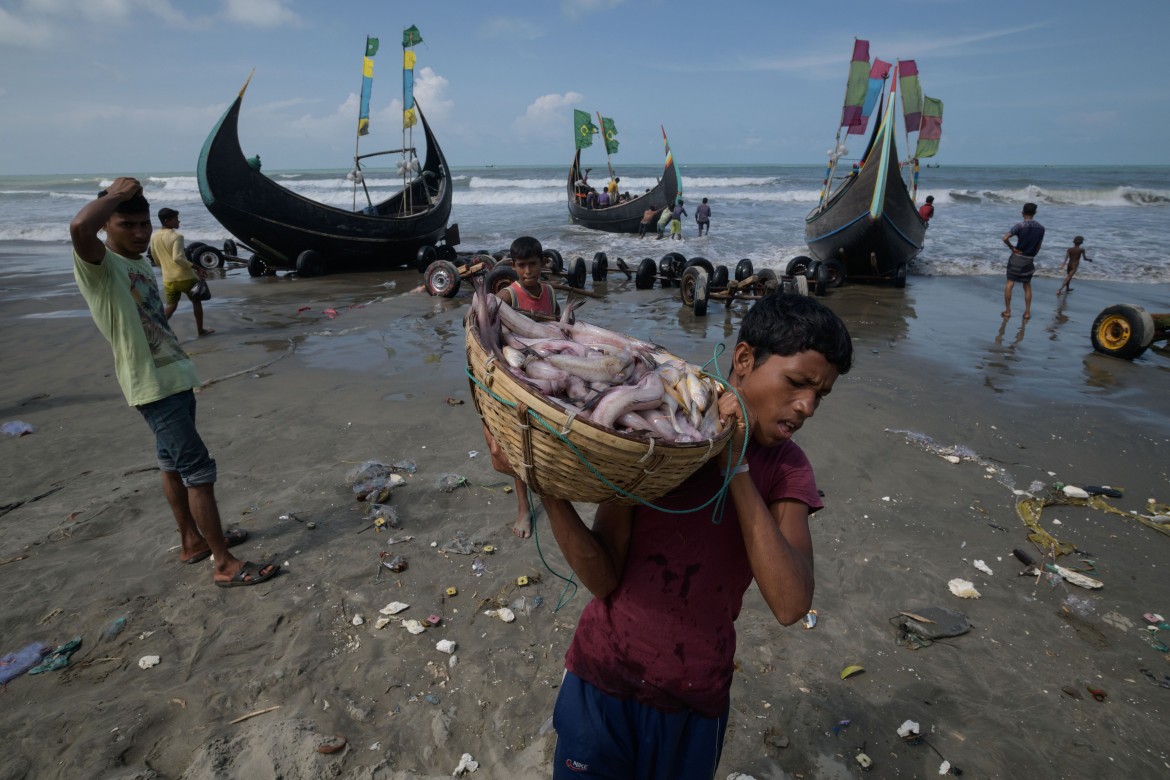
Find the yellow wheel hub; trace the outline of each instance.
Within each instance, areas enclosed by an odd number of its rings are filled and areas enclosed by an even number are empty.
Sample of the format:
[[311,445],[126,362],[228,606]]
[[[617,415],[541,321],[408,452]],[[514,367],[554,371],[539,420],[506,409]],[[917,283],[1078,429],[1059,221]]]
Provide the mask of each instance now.
[[1101,321],[1098,326],[1097,335],[1098,340],[1105,348],[1113,350],[1124,347],[1130,340],[1132,336],[1132,331],[1126,319],[1119,315],[1110,315]]

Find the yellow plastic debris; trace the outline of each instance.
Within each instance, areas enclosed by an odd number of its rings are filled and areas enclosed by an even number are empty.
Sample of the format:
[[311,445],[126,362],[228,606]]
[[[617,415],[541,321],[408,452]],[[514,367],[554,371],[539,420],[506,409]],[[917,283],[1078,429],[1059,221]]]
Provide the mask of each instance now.
[[843,669],[840,676],[842,680],[846,679],[850,677],[865,671],[863,667],[859,665],[850,665]]

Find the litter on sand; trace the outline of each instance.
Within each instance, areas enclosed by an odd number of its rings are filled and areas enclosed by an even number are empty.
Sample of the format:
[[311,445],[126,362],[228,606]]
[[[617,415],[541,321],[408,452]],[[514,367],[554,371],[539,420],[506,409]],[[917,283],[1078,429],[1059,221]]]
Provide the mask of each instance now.
[[952,594],[961,598],[973,599],[982,597],[979,592],[970,581],[959,578],[955,578],[948,582],[948,586]]

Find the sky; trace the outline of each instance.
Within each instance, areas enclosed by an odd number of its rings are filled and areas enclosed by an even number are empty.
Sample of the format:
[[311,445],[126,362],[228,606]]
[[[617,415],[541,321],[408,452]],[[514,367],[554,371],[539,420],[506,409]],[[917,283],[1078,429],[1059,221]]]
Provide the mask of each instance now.
[[881,2],[782,0],[435,0],[411,3],[382,0],[0,0],[0,175],[193,171],[204,140],[254,68],[239,122],[241,143],[248,154],[261,153],[266,170],[351,168],[366,35],[377,37],[370,135],[362,139],[363,153],[401,146],[401,34],[413,23],[425,41],[416,47],[415,94],[452,166],[559,165],[572,161],[574,107],[614,118],[621,144],[616,162],[660,164],[662,125],[677,159],[684,164],[810,164],[823,162],[834,141],[854,37],[869,40],[872,57],[916,60],[924,92],[945,104],[940,165],[1170,164],[1170,73],[1164,52],[1170,19],[1168,0],[1009,0],[888,0]]

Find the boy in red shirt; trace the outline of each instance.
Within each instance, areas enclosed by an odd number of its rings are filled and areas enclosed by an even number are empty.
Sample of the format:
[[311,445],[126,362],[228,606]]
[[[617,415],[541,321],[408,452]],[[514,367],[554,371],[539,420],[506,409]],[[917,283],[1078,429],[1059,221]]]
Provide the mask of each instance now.
[[[823,506],[807,457],[791,439],[853,362],[851,341],[843,321],[812,297],[773,294],[756,302],[745,317],[733,352],[729,382],[734,392],[725,392],[719,402],[720,418],[737,429],[725,451],[652,506],[599,504],[591,529],[568,500],[541,498],[558,545],[593,599],[584,608],[566,658],[566,669],[552,719],[558,735],[552,774],[556,778],[613,777],[711,780],[718,764],[728,719],[735,652],[735,623],[745,592],[754,580],[778,623],[792,625],[807,615],[814,591],[812,542],[807,517]],[[680,515],[658,510],[700,507],[721,488],[729,466],[735,466],[720,518],[713,513],[719,501]],[[496,469],[511,474],[507,458],[489,435],[488,444]],[[746,439],[744,463],[736,465]]]
[[[551,286],[541,281],[541,271],[543,263],[543,249],[539,240],[530,236],[522,236],[513,242],[510,249],[512,265],[518,276],[518,280],[496,294],[502,301],[518,311],[532,312],[552,317],[558,317],[561,311],[554,292]],[[518,538],[528,538],[532,533],[532,513],[526,485],[516,476],[514,485],[518,500],[518,515],[512,531]]]

